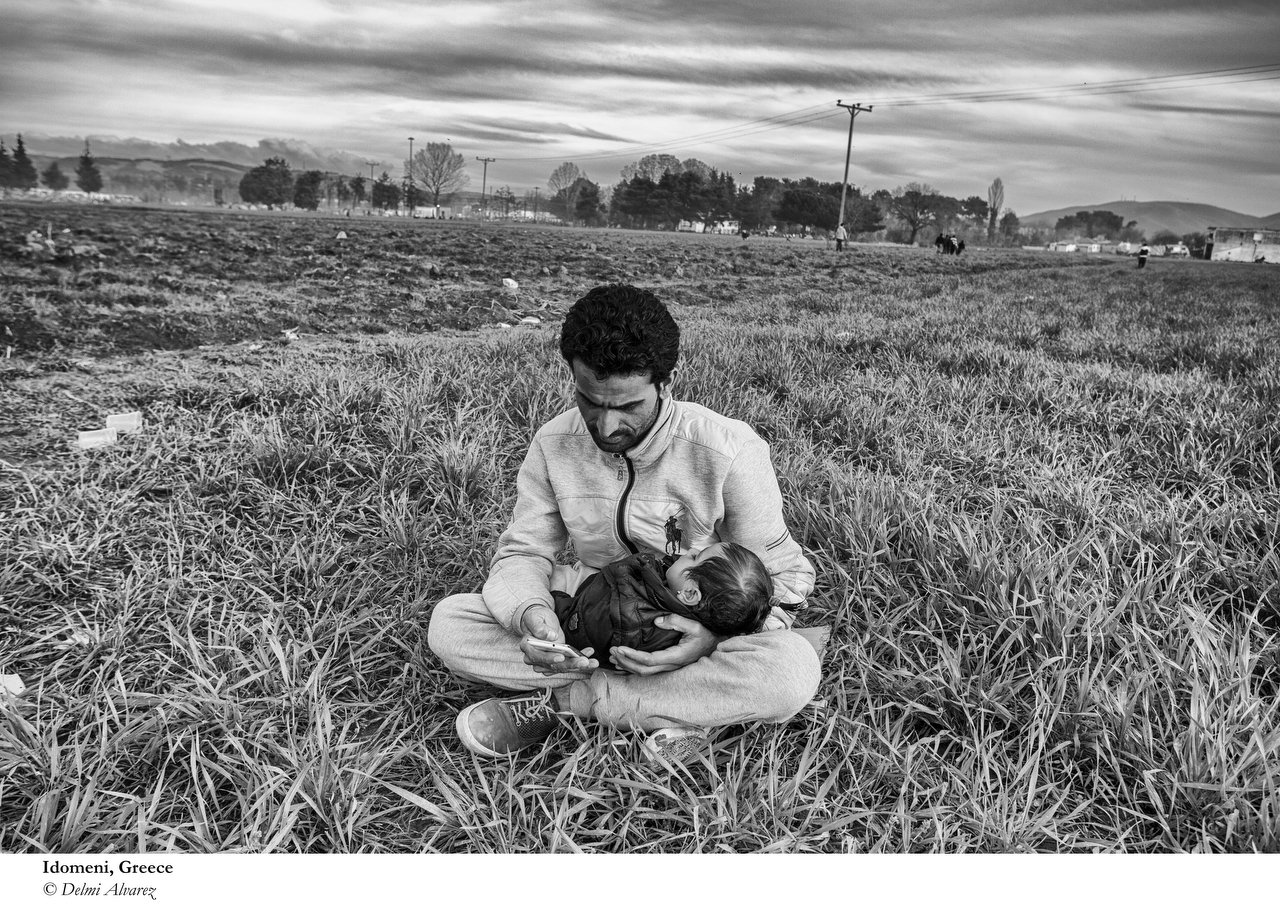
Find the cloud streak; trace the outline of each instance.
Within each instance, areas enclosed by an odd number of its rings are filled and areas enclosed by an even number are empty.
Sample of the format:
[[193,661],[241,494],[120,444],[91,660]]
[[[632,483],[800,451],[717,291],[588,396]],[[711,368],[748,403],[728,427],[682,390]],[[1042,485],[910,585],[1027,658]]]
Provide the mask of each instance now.
[[[579,159],[598,181],[613,181],[622,165],[649,149],[700,158],[747,180],[758,173],[838,179],[847,121],[835,98],[878,105],[856,124],[853,182],[870,188],[923,180],[953,195],[978,194],[1001,173],[1011,206],[1026,211],[1133,195],[1181,195],[1235,209],[1257,208],[1260,182],[1280,186],[1263,150],[1280,114],[1275,81],[1248,83],[1198,78],[1163,91],[1083,95],[1062,89],[1025,102],[963,102],[956,93],[1072,86],[1265,63],[1280,58],[1280,22],[1270,2],[1114,2],[1085,0],[1048,11],[1033,0],[978,0],[972,3],[802,0],[648,0],[581,0],[446,2],[303,0],[265,5],[245,0],[111,0],[62,3],[10,0],[0,41],[0,91],[6,99],[4,132],[54,135],[135,134],[159,142],[180,138],[248,143],[285,134],[389,163],[399,163],[403,138],[448,139],[464,156],[497,156],[489,171],[514,187],[541,184],[558,161]],[[755,120],[789,113],[800,123],[761,132]],[[940,93],[953,99],[919,106]]]

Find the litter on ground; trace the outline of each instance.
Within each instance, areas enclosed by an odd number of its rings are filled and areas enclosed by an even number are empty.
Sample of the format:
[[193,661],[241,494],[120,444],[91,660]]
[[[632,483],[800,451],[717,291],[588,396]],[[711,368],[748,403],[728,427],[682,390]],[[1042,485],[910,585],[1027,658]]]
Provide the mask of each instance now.
[[118,430],[114,428],[104,428],[102,429],[78,432],[77,446],[83,450],[91,449],[109,445],[117,442]]
[[106,415],[105,428],[113,429],[121,433],[135,433],[141,431],[143,427],[143,419],[141,410],[126,413]]

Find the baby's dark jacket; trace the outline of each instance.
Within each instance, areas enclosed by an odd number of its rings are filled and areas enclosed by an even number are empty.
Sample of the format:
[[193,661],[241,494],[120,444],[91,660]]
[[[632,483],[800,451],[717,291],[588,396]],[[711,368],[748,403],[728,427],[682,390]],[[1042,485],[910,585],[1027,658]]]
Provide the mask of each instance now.
[[697,611],[681,602],[667,585],[662,568],[654,557],[647,553],[638,553],[612,563],[586,579],[572,597],[560,591],[551,591],[555,609],[568,644],[581,649],[590,647],[602,667],[610,668],[609,651],[613,646],[623,646],[647,652],[659,651],[677,644],[682,633],[673,629],[664,629],[654,624],[656,618],[671,612],[698,620]]

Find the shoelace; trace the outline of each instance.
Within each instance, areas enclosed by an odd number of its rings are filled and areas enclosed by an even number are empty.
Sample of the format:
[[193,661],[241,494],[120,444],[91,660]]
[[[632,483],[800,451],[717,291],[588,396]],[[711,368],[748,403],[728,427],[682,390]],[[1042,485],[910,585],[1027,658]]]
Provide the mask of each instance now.
[[542,698],[533,698],[509,703],[513,721],[518,732],[522,734],[529,728],[538,728],[544,725],[553,715]]
[[516,728],[526,723],[540,721],[550,713],[544,699],[523,699],[511,702],[511,716],[516,719]]

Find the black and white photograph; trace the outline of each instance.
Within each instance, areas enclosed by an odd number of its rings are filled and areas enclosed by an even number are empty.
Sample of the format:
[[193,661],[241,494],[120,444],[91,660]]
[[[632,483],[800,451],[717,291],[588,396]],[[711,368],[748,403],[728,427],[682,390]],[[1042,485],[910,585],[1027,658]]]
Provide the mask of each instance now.
[[[620,915],[716,906],[755,916],[801,907],[1066,915],[1129,902],[1134,909],[1247,908],[1280,848],[1280,11],[1273,2],[1032,2],[477,0],[4,0],[0,24],[0,892],[60,914],[274,904],[336,915],[385,904],[480,916],[590,896]],[[251,898],[237,882],[271,875],[275,887]],[[530,856],[606,855],[586,864]]]

